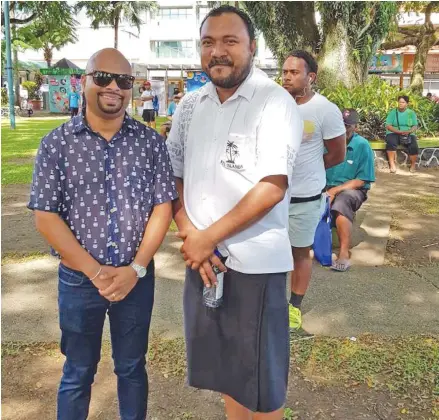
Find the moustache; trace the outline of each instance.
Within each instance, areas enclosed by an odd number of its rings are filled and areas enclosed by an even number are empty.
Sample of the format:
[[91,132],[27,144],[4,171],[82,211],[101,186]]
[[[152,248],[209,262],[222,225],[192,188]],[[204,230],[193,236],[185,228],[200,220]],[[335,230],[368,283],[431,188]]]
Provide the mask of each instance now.
[[214,59],[209,63],[208,67],[211,68],[217,65],[229,66],[231,67],[233,66],[233,62],[229,60],[221,59]]

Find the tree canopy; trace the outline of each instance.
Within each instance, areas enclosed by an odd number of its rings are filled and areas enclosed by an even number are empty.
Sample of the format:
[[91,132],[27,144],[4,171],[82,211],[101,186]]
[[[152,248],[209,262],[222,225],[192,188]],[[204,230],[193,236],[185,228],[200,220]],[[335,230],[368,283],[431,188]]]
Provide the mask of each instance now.
[[[267,45],[281,64],[289,52],[295,49],[305,49],[315,54],[319,64],[319,83],[325,86],[332,85],[342,82],[347,86],[352,86],[363,82],[367,75],[367,71],[370,61],[392,26],[397,10],[396,2],[364,1],[329,2],[290,2],[286,1],[274,2],[255,1],[241,3],[251,16],[259,30],[263,32]],[[320,13],[321,21],[317,23],[316,12]]]
[[149,10],[155,9],[156,5],[156,1],[79,1],[75,6],[75,11],[85,10],[87,17],[91,19],[91,26],[93,29],[97,29],[103,25],[110,25],[114,30],[114,47],[118,49],[118,32],[120,23],[126,22],[135,27],[140,33],[140,25],[143,23],[142,18],[142,14]]

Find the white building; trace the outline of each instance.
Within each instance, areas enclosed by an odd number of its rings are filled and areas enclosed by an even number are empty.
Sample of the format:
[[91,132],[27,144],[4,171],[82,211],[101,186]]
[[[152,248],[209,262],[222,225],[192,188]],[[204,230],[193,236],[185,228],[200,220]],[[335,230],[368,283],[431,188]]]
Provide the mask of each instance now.
[[[144,65],[150,70],[148,75],[143,75],[153,79],[165,77],[165,68],[169,68],[168,77],[181,77],[181,67],[189,67],[200,70],[199,39],[199,26],[209,10],[207,2],[180,0],[164,0],[157,2],[159,7],[156,11],[145,15],[139,33],[136,28],[123,23],[119,27],[119,49],[128,59],[132,64]],[[58,51],[54,51],[53,63],[62,58],[67,58],[83,69],[89,57],[95,52],[102,48],[113,47],[114,41],[114,30],[110,27],[102,27],[98,30],[91,29],[90,22],[83,11],[77,18],[79,22],[78,35],[78,42],[67,46]],[[263,36],[258,35],[258,49],[255,60],[257,65],[276,73],[276,63],[270,51],[266,48]],[[19,55],[21,60],[35,61],[42,62],[44,57],[42,51],[27,50]]]

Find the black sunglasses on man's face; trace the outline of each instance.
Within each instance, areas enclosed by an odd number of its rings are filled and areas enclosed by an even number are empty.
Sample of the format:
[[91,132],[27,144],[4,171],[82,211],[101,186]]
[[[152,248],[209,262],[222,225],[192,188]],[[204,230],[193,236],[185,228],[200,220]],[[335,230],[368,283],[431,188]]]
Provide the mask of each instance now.
[[136,77],[124,74],[109,73],[102,71],[94,71],[85,75],[88,76],[92,76],[95,84],[100,87],[106,87],[110,85],[113,79],[115,80],[118,87],[123,90],[127,90],[132,89],[135,78]]

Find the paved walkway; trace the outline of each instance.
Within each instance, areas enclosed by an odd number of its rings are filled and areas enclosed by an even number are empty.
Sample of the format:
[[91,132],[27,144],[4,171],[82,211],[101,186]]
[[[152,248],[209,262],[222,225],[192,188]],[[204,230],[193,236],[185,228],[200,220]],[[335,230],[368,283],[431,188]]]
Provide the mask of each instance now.
[[[347,273],[337,273],[316,264],[314,268],[312,284],[303,305],[305,329],[312,333],[337,336],[354,336],[366,332],[391,335],[429,333],[439,333],[439,267],[435,266],[425,268],[409,269],[383,266],[379,267],[355,266]],[[55,341],[59,339],[57,311],[57,260],[46,258],[25,263],[5,265],[2,271],[2,340],[37,341]],[[152,325],[152,331],[166,331],[171,336],[181,336],[183,332],[182,309],[182,296],[184,268],[178,252],[179,241],[170,233],[156,258],[157,273],[156,294]]]

